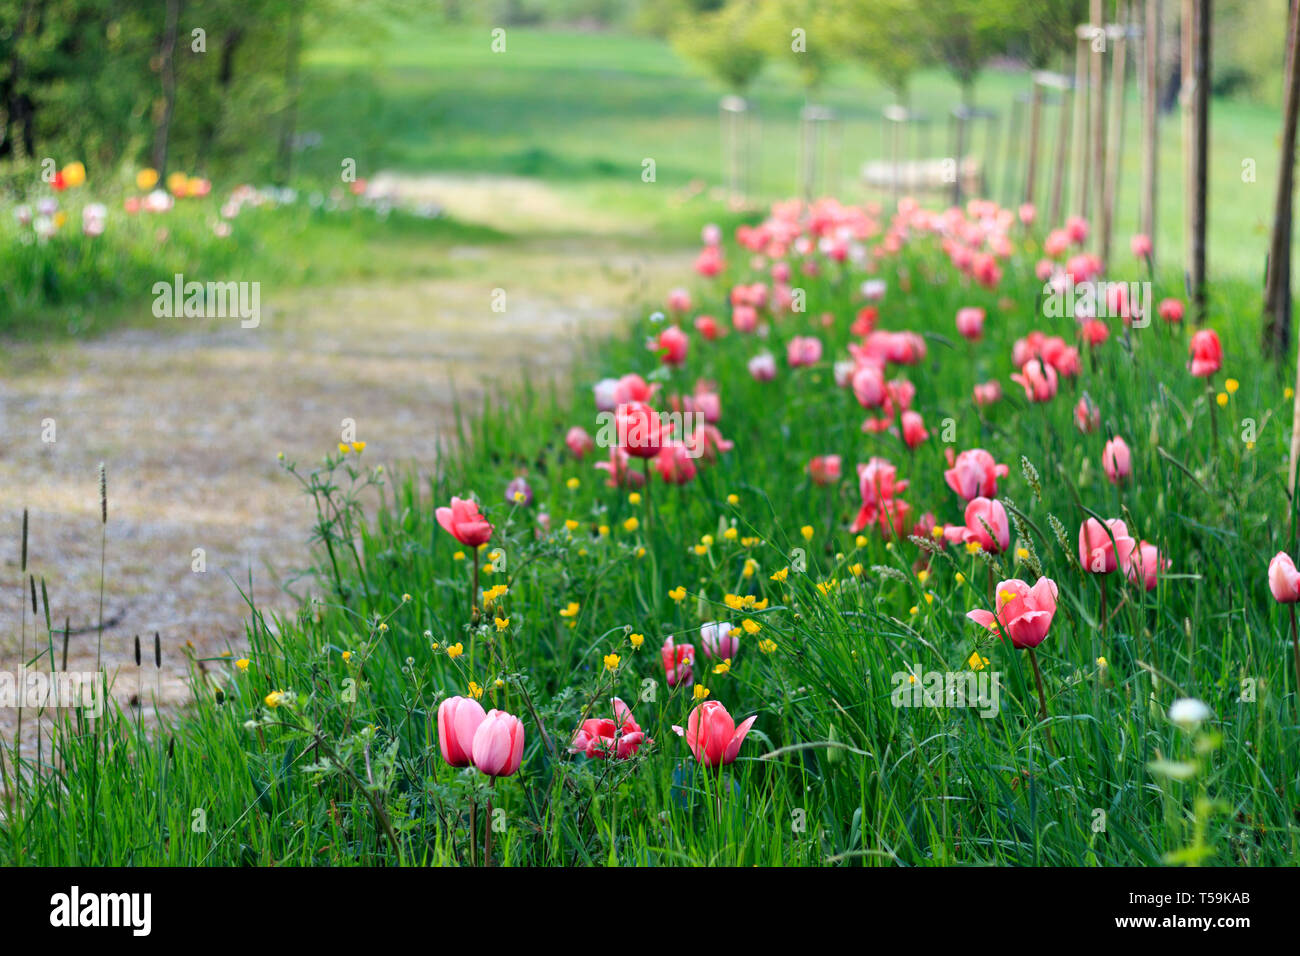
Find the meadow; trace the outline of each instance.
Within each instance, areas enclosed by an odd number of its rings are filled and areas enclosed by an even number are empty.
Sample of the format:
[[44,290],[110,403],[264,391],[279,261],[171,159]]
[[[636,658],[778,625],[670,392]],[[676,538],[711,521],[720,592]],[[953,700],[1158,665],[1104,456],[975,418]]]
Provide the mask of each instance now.
[[[1275,117],[1232,103],[1216,114],[1212,194],[1209,338],[1184,313],[1181,271],[1164,260],[1153,275],[1120,225],[1115,259],[1102,273],[1085,223],[1048,223],[986,201],[947,211],[860,202],[846,176],[843,199],[732,212],[690,184],[716,177],[716,93],[649,40],[515,32],[499,68],[468,32],[399,36],[379,51],[342,40],[313,50],[303,126],[323,131],[322,147],[303,156],[304,193],[335,174],[343,118],[358,167],[538,176],[574,205],[574,218],[519,234],[454,218],[375,217],[372,210],[253,209],[221,247],[210,239],[209,211],[192,205],[194,243],[167,252],[180,267],[213,261],[233,277],[262,268],[304,283],[369,271],[383,281],[446,267],[449,247],[481,242],[508,263],[513,242],[574,234],[585,210],[617,215],[620,240],[698,248],[697,270],[629,317],[623,333],[580,349],[567,387],[516,382],[462,414],[432,473],[372,461],[362,441],[321,448],[320,459],[280,463],[314,505],[312,595],[292,617],[249,606],[245,644],[218,656],[190,655],[195,705],[156,729],[117,707],[96,723],[79,712],[43,712],[40,749],[3,764],[0,863],[26,865],[1295,865],[1300,859],[1299,687],[1282,571],[1270,576],[1270,558],[1296,543],[1287,486],[1291,376],[1258,359],[1258,281]],[[784,197],[797,97],[777,76],[755,91],[765,117],[764,194]],[[1051,307],[1069,281],[1151,282],[1149,298],[1101,300],[1094,315]],[[885,97],[838,73],[824,98],[849,118],[867,116]],[[57,657],[57,625],[37,602],[26,637],[46,670]],[[1177,248],[1182,214],[1166,189],[1158,248]],[[919,106],[951,103],[952,85],[929,74],[916,87]],[[939,683],[998,689],[998,697],[954,706]],[[1009,98],[1024,78],[988,74],[979,98]],[[867,152],[874,128],[845,125],[846,156]],[[111,262],[97,282],[109,303],[129,300]],[[1260,155],[1259,183],[1241,183],[1239,150]],[[16,293],[37,314],[55,300],[49,286]],[[148,686],[152,664],[147,651],[124,681]],[[145,229],[117,250],[144,263]],[[93,266],[82,260],[53,286],[80,283]],[[657,157],[658,183],[640,182],[642,157]],[[1177,183],[1177,152],[1169,141],[1166,183]],[[673,414],[674,432],[653,436],[659,413]]]

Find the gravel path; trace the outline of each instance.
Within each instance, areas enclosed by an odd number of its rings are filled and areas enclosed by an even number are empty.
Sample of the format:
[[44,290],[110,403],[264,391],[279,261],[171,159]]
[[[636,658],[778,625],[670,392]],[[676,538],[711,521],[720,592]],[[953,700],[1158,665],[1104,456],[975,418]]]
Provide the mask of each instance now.
[[[191,640],[202,657],[241,647],[245,607],[231,578],[246,587],[251,570],[255,600],[265,609],[292,606],[277,583],[307,562],[310,504],[276,462],[278,451],[304,465],[338,444],[341,420],[353,418],[368,461],[427,467],[434,461],[454,388],[470,409],[484,388],[517,380],[523,366],[539,377],[562,371],[579,332],[597,331],[627,314],[631,302],[657,300],[687,266],[687,257],[646,258],[631,243],[603,240],[541,241],[451,250],[459,277],[388,286],[321,288],[277,294],[263,287],[261,327],[244,330],[233,320],[174,320],[176,328],[119,331],[96,341],[8,348],[0,378],[0,411],[9,438],[0,451],[0,669],[17,670],[20,623],[20,511],[30,510],[29,569],[47,582],[53,617],[90,630],[71,638],[68,668],[94,670],[101,528],[97,486],[97,464],[106,462],[109,500],[105,617],[115,622],[104,636],[104,658],[119,701],[136,693],[132,635],[141,634],[150,656],[154,631],[161,633],[165,658],[158,690],[163,709],[189,699],[182,646]],[[491,289],[508,290],[506,313],[490,311]],[[15,712],[0,708],[0,731],[11,737]],[[154,675],[145,671],[145,713],[152,711]],[[205,551],[206,572],[191,571],[195,548]],[[43,441],[43,421],[54,420],[55,441]],[[33,639],[28,606],[28,651]]]

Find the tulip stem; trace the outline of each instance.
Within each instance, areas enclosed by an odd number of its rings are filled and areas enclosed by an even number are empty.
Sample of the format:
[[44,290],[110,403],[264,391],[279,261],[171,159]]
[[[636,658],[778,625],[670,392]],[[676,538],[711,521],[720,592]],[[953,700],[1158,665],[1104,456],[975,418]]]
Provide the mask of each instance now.
[[1219,446],[1219,442],[1217,424],[1217,417],[1215,408],[1216,404],[1216,395],[1211,378],[1207,377],[1206,382],[1209,411],[1213,443],[1216,453]]
[[1296,704],[1298,714],[1300,714],[1300,639],[1297,635],[1297,624],[1296,603],[1290,603],[1290,610],[1291,636],[1292,637],[1294,661],[1296,676],[1296,693],[1297,697]]
[[651,481],[650,462],[650,458],[642,458],[646,501],[646,528],[648,536],[652,528],[653,518],[652,484]]
[[470,841],[469,846],[470,866],[475,865],[475,859],[477,844],[477,805],[475,801],[471,801],[470,824]]
[[1103,649],[1105,648],[1105,637],[1107,621],[1107,600],[1106,577],[1102,574],[1099,578],[1101,593],[1100,624],[1100,633]]
[[1029,648],[1028,651],[1032,666],[1040,705],[1039,713],[1040,719],[1047,720],[1047,708],[1041,673],[1037,660],[1034,648]]
[[489,784],[489,796],[486,805],[483,867],[491,867],[492,835],[493,831],[492,820],[492,791],[495,787],[496,777],[491,777]]
[[476,622],[477,614],[477,600],[479,585],[479,552],[476,545],[473,549],[473,570],[472,585],[470,595],[470,622],[472,627]]

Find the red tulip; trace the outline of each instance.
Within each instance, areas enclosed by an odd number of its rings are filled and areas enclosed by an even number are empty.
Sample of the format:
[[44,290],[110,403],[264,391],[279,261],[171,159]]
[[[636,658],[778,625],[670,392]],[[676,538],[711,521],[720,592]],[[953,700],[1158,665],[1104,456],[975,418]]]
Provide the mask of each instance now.
[[486,716],[484,710],[476,699],[457,696],[442,700],[437,711],[439,746],[444,760],[452,767],[465,767],[473,763],[472,746],[476,732]]
[[682,485],[688,483],[695,477],[697,470],[689,448],[681,442],[670,441],[665,443],[655,458],[655,468],[666,483]]
[[472,745],[473,761],[477,769],[486,775],[494,777],[510,776],[518,770],[521,763],[525,739],[524,727],[519,718],[503,711],[494,709],[489,711],[475,732]]
[[1032,402],[1047,402],[1057,394],[1059,384],[1056,370],[1041,359],[1032,359],[1023,366],[1020,373],[1010,377],[1023,387],[1027,398]]
[[820,340],[814,337],[800,337],[796,336],[789,341],[787,352],[788,364],[792,367],[809,366],[814,365],[822,359],[822,344]]
[[632,402],[619,405],[615,413],[618,446],[630,455],[641,458],[653,458],[657,456],[667,439],[672,426],[661,424],[658,414],[648,405],[643,402]]
[[1180,300],[1173,298],[1166,298],[1159,303],[1157,309],[1159,316],[1165,321],[1171,323],[1178,323],[1182,321],[1185,309],[1183,304]]
[[662,331],[656,339],[652,339],[648,345],[651,350],[661,353],[661,361],[667,365],[678,366],[685,362],[688,353],[689,341],[688,335],[676,325],[672,325]]
[[684,736],[689,747],[697,762],[706,767],[716,767],[731,764],[736,759],[741,745],[757,716],[750,716],[738,726],[722,704],[716,701],[707,701],[693,708],[689,716],[687,728],[684,733],[680,726],[674,725],[673,730],[680,736]]
[[1034,648],[1044,640],[1052,622],[1057,606],[1058,588],[1051,579],[1041,576],[1032,587],[1019,578],[999,582],[995,590],[995,602],[996,614],[984,609],[968,611],[968,618],[996,633],[1000,629],[1016,648]]
[[994,404],[1002,398],[1001,384],[995,380],[983,383],[977,383],[973,390],[973,399],[975,404],[982,407]]
[[815,456],[808,464],[807,470],[814,484],[821,486],[832,484],[840,480],[842,469],[841,457],[837,455]]
[[477,504],[474,500],[452,497],[450,507],[438,507],[435,512],[438,523],[460,543],[469,547],[476,547],[487,542],[493,533],[493,527],[480,512]]
[[914,449],[928,438],[929,434],[924,425],[922,417],[918,412],[911,410],[903,411],[901,418],[902,436],[905,443],[910,449]]
[[632,716],[630,709],[620,698],[613,698],[611,702],[614,718],[594,718],[585,720],[569,746],[569,753],[584,753],[588,758],[599,759],[613,758],[623,760],[628,759],[635,754],[643,743],[654,744],[645,735]]
[[1222,367],[1223,354],[1218,335],[1211,329],[1202,329],[1194,334],[1189,344],[1191,358],[1188,367],[1192,375],[1198,377],[1210,377]]

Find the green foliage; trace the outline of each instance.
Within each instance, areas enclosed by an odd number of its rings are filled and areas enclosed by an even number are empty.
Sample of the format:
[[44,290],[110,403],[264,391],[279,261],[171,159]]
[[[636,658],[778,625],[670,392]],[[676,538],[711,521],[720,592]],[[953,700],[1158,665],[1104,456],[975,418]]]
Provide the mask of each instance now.
[[734,93],[743,94],[763,67],[771,41],[762,34],[758,0],[730,0],[722,9],[685,15],[672,35],[673,45],[686,57],[700,63],[721,83]]

